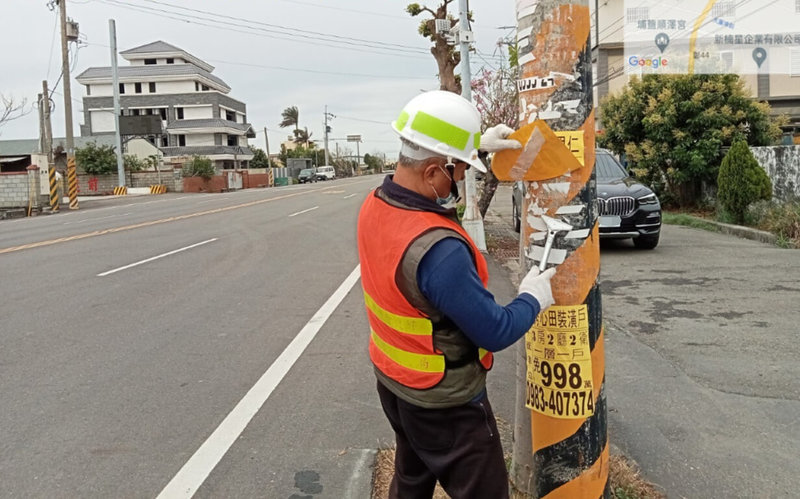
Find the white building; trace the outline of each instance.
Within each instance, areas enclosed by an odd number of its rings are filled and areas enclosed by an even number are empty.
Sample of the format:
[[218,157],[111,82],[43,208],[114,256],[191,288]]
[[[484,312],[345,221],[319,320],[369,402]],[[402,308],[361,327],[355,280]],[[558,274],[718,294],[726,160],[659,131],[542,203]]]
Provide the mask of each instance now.
[[[245,104],[228,96],[230,88],[223,80],[212,74],[214,67],[183,50],[162,41],[157,41],[119,53],[131,64],[118,69],[121,116],[157,115],[162,119],[163,135],[137,136],[148,141],[160,150],[166,163],[182,163],[194,155],[210,157],[218,169],[246,168],[253,155],[246,140],[256,136],[247,120]],[[86,70],[77,77],[77,81],[85,86],[84,109],[84,123],[81,127],[81,136],[114,134],[112,71],[110,67],[94,67]],[[124,141],[133,137],[122,137]]]

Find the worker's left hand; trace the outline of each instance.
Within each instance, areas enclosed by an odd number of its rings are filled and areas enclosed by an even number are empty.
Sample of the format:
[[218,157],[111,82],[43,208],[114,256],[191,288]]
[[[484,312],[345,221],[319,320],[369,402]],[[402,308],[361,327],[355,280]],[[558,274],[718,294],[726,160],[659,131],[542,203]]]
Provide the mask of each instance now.
[[486,130],[486,132],[482,135],[481,140],[480,150],[488,152],[496,152],[508,149],[520,149],[523,145],[516,140],[506,138],[515,131],[505,124],[499,124]]

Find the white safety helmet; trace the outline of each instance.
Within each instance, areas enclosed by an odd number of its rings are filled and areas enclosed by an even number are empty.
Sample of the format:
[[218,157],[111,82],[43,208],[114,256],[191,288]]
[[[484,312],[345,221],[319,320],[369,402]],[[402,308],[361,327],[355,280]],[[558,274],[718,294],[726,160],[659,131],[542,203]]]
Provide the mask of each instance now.
[[465,162],[482,172],[486,172],[486,168],[478,157],[481,134],[481,117],[475,105],[455,93],[440,90],[426,92],[415,97],[407,103],[397,120],[391,124],[394,131],[407,141],[429,151],[434,155],[448,157]]

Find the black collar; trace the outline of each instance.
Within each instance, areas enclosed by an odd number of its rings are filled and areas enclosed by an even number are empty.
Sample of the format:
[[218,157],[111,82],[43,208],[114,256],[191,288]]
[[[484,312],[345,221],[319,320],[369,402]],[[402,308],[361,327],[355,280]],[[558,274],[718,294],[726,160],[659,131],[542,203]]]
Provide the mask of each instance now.
[[425,196],[401,186],[393,181],[393,175],[387,175],[380,189],[382,194],[394,201],[412,209],[437,213],[450,218],[457,219],[456,208],[446,208],[439,205]]

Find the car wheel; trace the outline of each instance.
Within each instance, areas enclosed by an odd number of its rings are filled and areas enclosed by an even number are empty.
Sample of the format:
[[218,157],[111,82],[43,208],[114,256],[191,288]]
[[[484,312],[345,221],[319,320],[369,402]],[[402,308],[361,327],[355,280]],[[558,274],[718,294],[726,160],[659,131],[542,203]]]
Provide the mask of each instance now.
[[645,249],[649,250],[654,249],[658,245],[660,233],[655,235],[642,236],[633,239],[634,246],[639,249]]
[[516,232],[520,232],[521,228],[521,221],[519,213],[517,211],[518,209],[515,203],[512,203],[512,213],[513,225],[514,229]]

